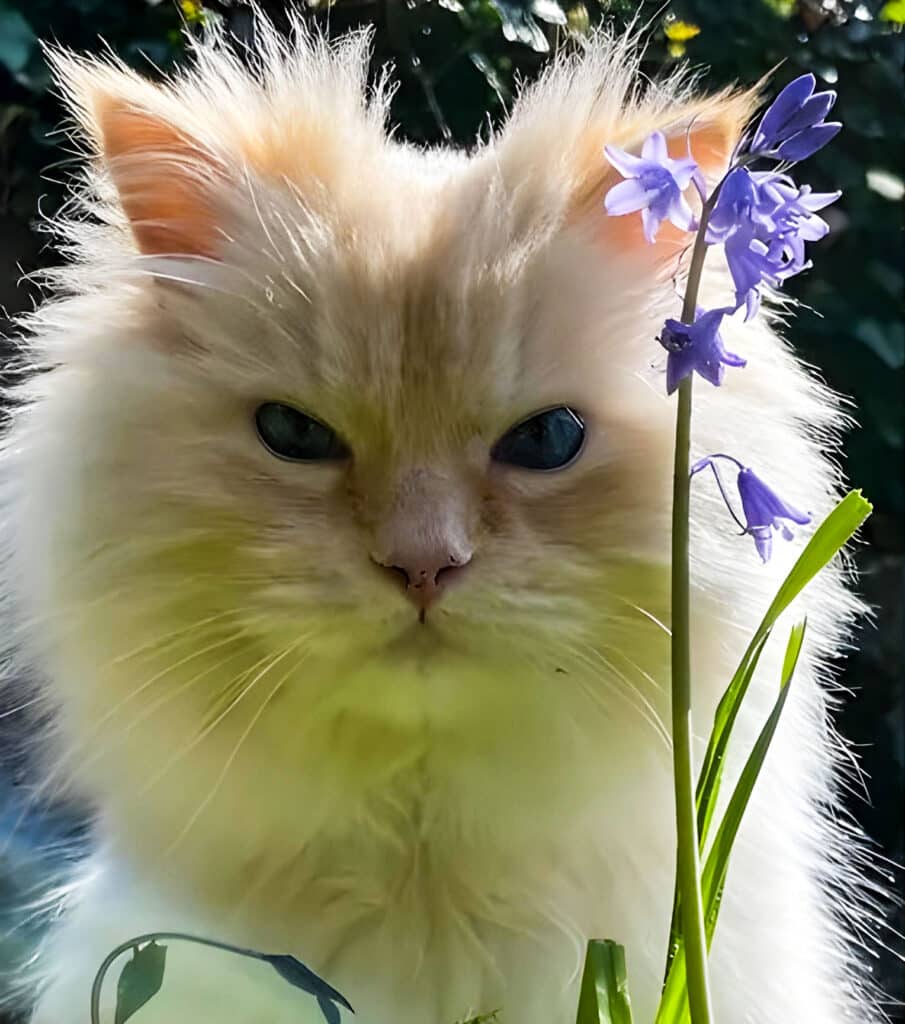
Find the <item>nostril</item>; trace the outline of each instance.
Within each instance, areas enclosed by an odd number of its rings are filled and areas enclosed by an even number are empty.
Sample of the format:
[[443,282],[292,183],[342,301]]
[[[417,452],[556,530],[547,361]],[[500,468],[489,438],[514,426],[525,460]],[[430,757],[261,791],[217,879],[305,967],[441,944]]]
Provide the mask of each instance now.
[[403,567],[396,565],[383,565],[382,567],[397,577],[403,586],[407,588],[411,583],[409,572]]
[[440,568],[436,573],[435,578],[435,582],[440,585],[442,576],[444,582],[448,582],[455,575],[459,574],[466,565],[469,560],[463,560],[459,561],[451,558],[449,564]]
[[422,550],[413,551],[411,558],[401,558],[399,550],[385,560],[372,555],[371,560],[393,578],[412,602],[422,611],[432,604],[463,571],[471,561],[471,551],[435,554]]

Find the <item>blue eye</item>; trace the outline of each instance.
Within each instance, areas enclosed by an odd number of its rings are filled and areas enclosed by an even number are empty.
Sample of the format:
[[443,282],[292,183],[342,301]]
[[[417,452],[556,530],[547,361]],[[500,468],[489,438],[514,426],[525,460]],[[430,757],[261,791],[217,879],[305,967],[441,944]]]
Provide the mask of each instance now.
[[348,448],[332,429],[315,419],[286,404],[273,402],[267,402],[258,407],[255,414],[255,421],[259,438],[267,449],[276,456],[293,461],[320,461],[345,459],[349,454]]
[[495,461],[534,470],[551,470],[564,467],[574,460],[582,448],[585,430],[583,421],[575,411],[563,406],[540,412],[513,427],[494,446],[491,455]]

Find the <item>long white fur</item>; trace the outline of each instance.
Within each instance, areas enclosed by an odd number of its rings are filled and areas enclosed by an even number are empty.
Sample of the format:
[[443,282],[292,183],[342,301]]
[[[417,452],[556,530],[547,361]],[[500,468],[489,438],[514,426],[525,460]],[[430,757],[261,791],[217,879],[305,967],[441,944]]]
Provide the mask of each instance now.
[[[645,253],[615,246],[598,214],[571,217],[579,153],[591,126],[606,138],[681,123],[690,87],[678,78],[641,92],[632,41],[599,36],[577,57],[563,57],[520,99],[506,126],[469,155],[419,151],[386,138],[387,86],[365,100],[366,37],[330,46],[298,29],[288,42],[258,19],[259,57],[248,71],[216,37],[197,47],[194,65],[157,88],[112,62],[55,55],[59,74],[93,153],[101,144],[91,97],[110,94],[177,127],[225,166],[221,257],[139,256],[102,159],[92,159],[72,217],[56,226],[69,239],[72,261],[49,276],[56,294],[28,318],[21,356],[36,372],[12,392],[17,407],[2,448],[3,593],[23,661],[41,673],[54,723],[47,787],[73,786],[97,805],[99,845],[42,954],[34,981],[42,993],[33,1024],[84,1024],[92,975],[108,950],[134,933],[176,928],[299,956],[348,995],[364,1024],[447,1024],[500,1007],[506,1024],[565,1024],[573,1018],[585,940],[596,935],[625,943],[638,1021],[652,1020],[665,951],[674,855],[668,716],[667,543],[673,404],[663,393],[663,360],[652,337],[678,300]],[[840,566],[823,574],[794,609],[810,617],[806,655],[738,842],[712,956],[717,1019],[723,1024],[830,1024],[881,1019],[851,951],[871,911],[862,850],[845,828],[836,790],[845,753],[828,720],[829,660],[841,652],[856,605]],[[727,346],[750,360],[718,389],[696,386],[693,455],[728,450],[820,520],[838,492],[839,405],[762,319],[727,327]],[[766,568],[733,529],[709,481],[698,480],[693,493],[695,720],[701,737],[749,635],[804,541],[780,542]],[[468,579],[448,596],[427,641],[406,631],[412,610],[367,565],[369,533],[415,469],[476,511],[479,541]],[[300,995],[267,976],[172,946],[163,992],[140,1013],[140,1020],[236,1024],[320,1019]],[[581,408],[590,426],[586,450],[573,469],[543,477],[488,468],[488,446],[521,416],[559,402]],[[352,472],[275,461],[254,438],[252,410],[264,399],[292,400],[343,431],[356,454]],[[727,788],[776,696],[783,629],[769,646],[737,729]],[[722,301],[728,282],[714,269],[705,284],[709,300]],[[263,148],[281,170],[263,175],[250,154]]]

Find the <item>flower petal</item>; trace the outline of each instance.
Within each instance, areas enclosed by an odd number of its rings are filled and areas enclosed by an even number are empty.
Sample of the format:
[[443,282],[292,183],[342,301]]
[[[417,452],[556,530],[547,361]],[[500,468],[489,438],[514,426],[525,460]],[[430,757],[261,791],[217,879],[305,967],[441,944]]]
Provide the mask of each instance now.
[[683,190],[689,186],[693,178],[698,171],[698,165],[692,158],[682,158],[675,160],[670,160],[666,161],[667,167],[679,188]]
[[811,518],[809,514],[800,511],[786,502],[751,470],[746,468],[739,472],[737,484],[748,528],[772,526],[777,518],[787,519],[802,525],[810,522]]
[[668,218],[673,225],[682,230],[687,231],[692,230],[695,220],[693,211],[681,193],[669,204],[668,214]]
[[666,391],[668,395],[673,394],[682,380],[691,375],[695,368],[695,354],[691,348],[677,352],[670,352],[667,361]]
[[842,127],[841,123],[830,122],[806,129],[788,139],[779,146],[776,153],[778,159],[793,161],[800,161],[810,156],[829,142],[839,131]]
[[629,178],[636,177],[648,166],[648,161],[614,146],[606,145],[603,152],[609,161],[623,176]]
[[654,162],[664,167],[669,158],[665,135],[660,131],[653,131],[645,141],[642,148],[642,157],[649,162]]
[[645,238],[648,243],[654,243],[656,239],[656,235],[662,222],[662,218],[657,216],[650,208],[646,207],[641,210],[643,230]]
[[818,124],[822,122],[836,101],[836,92],[827,91],[814,94],[802,105],[801,109],[787,121],[783,128],[784,134],[788,137],[804,129]]
[[841,190],[825,193],[816,193],[802,189],[802,193],[797,199],[797,203],[805,209],[811,212],[819,211],[837,200],[842,194]]
[[613,216],[619,216],[635,212],[647,205],[649,194],[636,177],[621,181],[607,192],[604,202],[607,213]]
[[815,75],[808,73],[793,80],[781,91],[765,113],[757,129],[752,151],[756,151],[767,148],[784,137],[781,133],[785,124],[796,114],[813,93],[816,84]]
[[769,528],[758,528],[748,531],[755,541],[756,548],[762,560],[765,564],[769,561],[772,551],[772,533]]

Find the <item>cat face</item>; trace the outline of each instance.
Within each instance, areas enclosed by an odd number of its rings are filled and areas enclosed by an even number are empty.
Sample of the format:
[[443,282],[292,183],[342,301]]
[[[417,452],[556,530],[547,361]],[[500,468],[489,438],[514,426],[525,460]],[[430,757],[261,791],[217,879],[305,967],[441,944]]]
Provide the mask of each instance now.
[[[108,802],[135,797],[190,764],[189,779],[159,805],[163,831],[198,817],[219,794],[226,772],[253,805],[265,790],[321,773],[306,806],[330,807],[322,773],[347,779],[387,775],[450,742],[509,752],[522,767],[539,749],[529,740],[558,734],[560,753],[605,690],[619,692],[633,715],[647,716],[666,646],[664,573],[672,419],[650,340],[674,298],[669,277],[680,242],[665,229],[657,246],[644,246],[639,225],[605,220],[600,201],[611,175],[600,156],[604,140],[631,146],[660,126],[684,149],[689,122],[704,167],[724,163],[743,107],[725,97],[708,105],[625,99],[633,71],[623,45],[561,69],[524,98],[505,132],[469,156],[415,151],[385,138],[383,94],[365,105],[363,42],[346,42],[333,53],[302,35],[289,45],[273,39],[256,78],[215,43],[199,52],[197,69],[167,87],[154,87],[120,68],[57,56],[58,72],[97,154],[92,186],[102,224],[69,226],[84,259],[67,272],[72,296],[42,313],[41,355],[56,367],[32,386],[33,403],[18,425],[25,465],[21,557],[31,564],[26,588],[79,776]],[[542,757],[536,785],[551,785],[556,773]],[[500,728],[517,710],[518,729]]]

